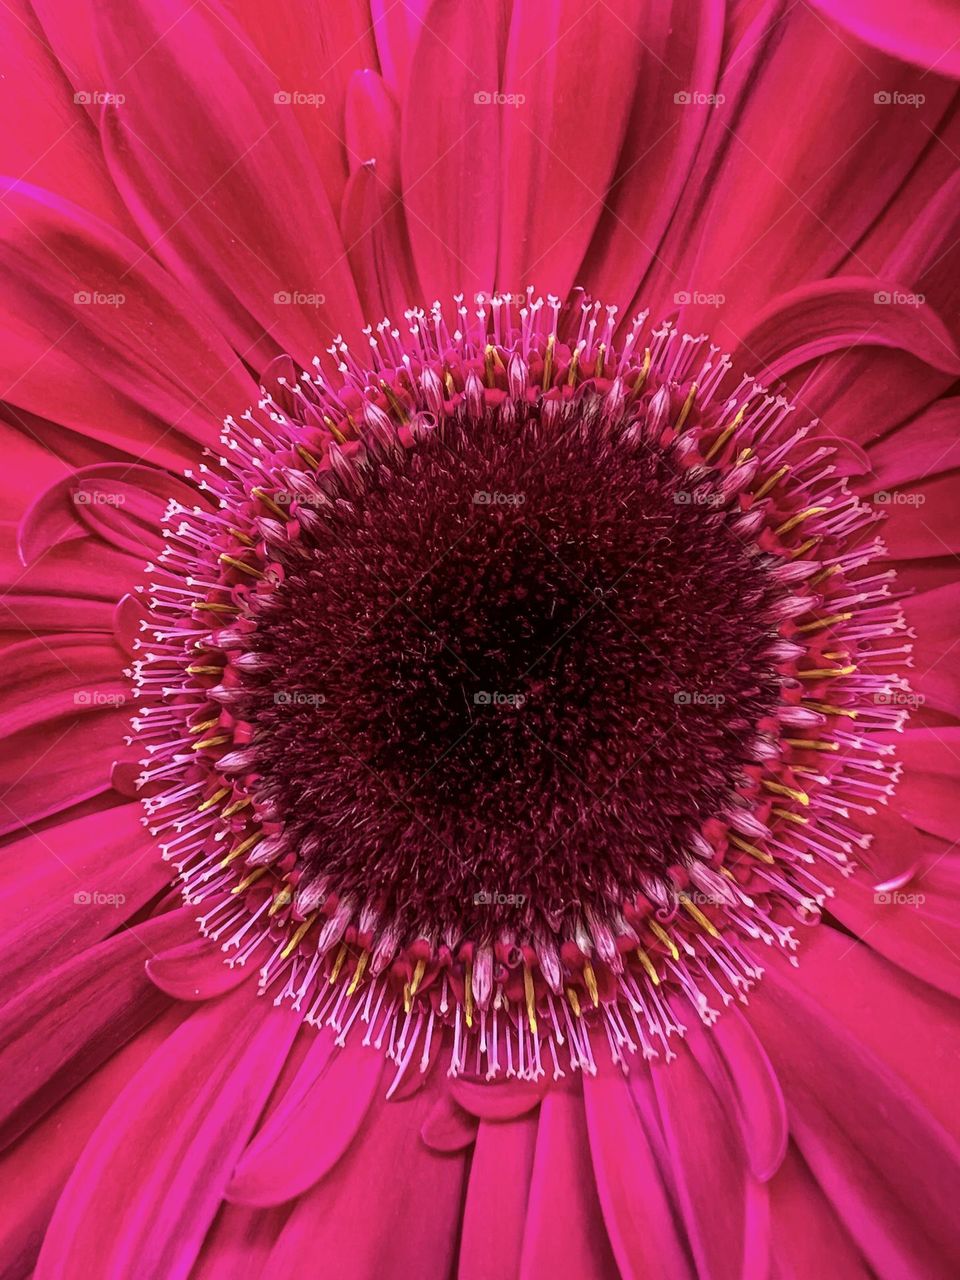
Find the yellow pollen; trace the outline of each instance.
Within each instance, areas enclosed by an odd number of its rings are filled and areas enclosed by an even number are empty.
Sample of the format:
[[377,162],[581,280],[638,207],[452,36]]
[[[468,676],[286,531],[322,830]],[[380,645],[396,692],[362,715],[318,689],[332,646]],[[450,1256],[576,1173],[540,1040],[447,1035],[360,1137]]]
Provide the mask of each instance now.
[[716,939],[720,939],[720,935],[710,919],[685,895],[680,895],[680,900],[681,904],[691,917],[697,923],[712,937]]
[[223,734],[194,743],[192,746],[192,751],[199,751],[207,747],[218,745],[231,740],[231,734]]
[[200,723],[189,726],[188,732],[192,735],[203,731],[217,724],[218,722],[218,716]]
[[225,868],[249,850],[261,837],[262,833],[259,831],[249,837],[227,854],[220,864],[220,868]]
[[667,949],[674,960],[679,960],[680,956],[680,952],[673,940],[660,925],[657,921],[648,921],[651,931],[655,936]]
[[787,744],[797,749],[819,751],[835,751],[839,750],[839,744],[835,742],[825,742],[820,740],[802,739],[786,739]]
[[644,360],[633,389],[634,394],[638,393],[644,386],[652,363],[651,350],[647,348],[644,354]]
[[472,979],[473,973],[471,960],[465,961],[464,988],[464,1009],[467,1028],[471,1028],[473,1024],[473,1013],[474,1009],[472,985]]
[[544,364],[542,382],[541,386],[544,391],[548,390],[553,374],[554,350],[555,352],[556,339],[554,334],[550,334],[547,341],[544,358]]
[[579,369],[579,362],[584,343],[581,341],[576,347],[573,352],[567,379],[567,385],[571,387],[575,385],[578,377]]
[[773,807],[773,813],[784,819],[799,825],[806,825],[810,822],[808,818],[779,807]]
[[755,499],[759,500],[765,497],[789,471],[789,466],[783,465],[765,481],[754,493]]
[[312,925],[317,917],[317,913],[313,913],[298,926],[281,953],[281,959],[288,959]]
[[328,978],[328,984],[334,985],[340,973],[346,958],[347,952],[347,943],[341,943],[339,950],[332,969]]
[[850,612],[842,612],[825,617],[814,622],[802,625],[797,628],[798,632],[809,632],[821,629],[839,622],[850,620],[854,615]]
[[771,864],[776,860],[770,854],[743,840],[739,837],[731,833],[728,838],[732,844],[739,849],[748,853],[764,863]]
[[779,536],[789,532],[796,527],[808,519],[816,515],[822,514],[828,511],[826,507],[811,506],[807,508],[788,519],[774,531]]
[[857,718],[858,712],[854,709],[806,699],[802,699],[803,703],[811,709],[827,715],[835,715],[844,716],[853,719]]
[[[830,669],[822,668],[806,670],[798,673],[799,679],[817,679],[833,677],[849,676],[854,673],[857,669],[855,665],[846,665],[848,666]],[[828,654],[826,657],[831,658],[837,656]]]
[[287,515],[266,493],[262,488],[256,487],[251,488],[251,495],[257,499],[283,521],[286,521]]
[[364,950],[359,958],[353,975],[347,990],[348,995],[354,994],[364,974],[368,959],[368,953]]
[[218,558],[221,563],[224,563],[251,576],[262,578],[263,574],[258,570],[246,564],[242,561],[226,553],[221,553]]
[[581,1006],[576,992],[571,986],[566,989],[566,994],[572,1010],[576,1017],[581,1017]]
[[809,806],[810,800],[809,795],[805,792],[797,790],[776,782],[764,779],[762,785],[768,790],[774,793],[786,796],[805,806]]
[[236,885],[230,892],[234,895],[241,893],[266,874],[269,868],[263,867],[256,869]]
[[524,991],[528,1022],[531,1033],[537,1034],[537,1024],[535,1004],[535,993],[532,975],[528,966],[524,962],[523,969]]
[[223,786],[210,797],[198,806],[197,812],[202,813],[214,806],[229,793],[229,788]]
[[187,673],[192,675],[205,674],[214,674],[218,675],[222,674],[223,667],[211,665],[197,665],[191,664],[186,669]]
[[284,884],[275,896],[271,906],[268,911],[268,917],[272,918],[280,912],[283,908],[289,904],[292,899],[292,892],[289,884]]
[[244,796],[244,797],[232,803],[224,809],[221,815],[224,818],[229,818],[252,802],[251,796]]
[[296,451],[303,460],[310,466],[315,469],[319,469],[320,463],[302,444],[298,443],[295,447]]
[[675,429],[679,434],[683,429],[684,425],[692,409],[695,402],[698,389],[698,384],[694,381],[691,386],[685,401],[679,413],[675,425]]
[[656,986],[660,986],[660,980],[655,968],[647,953],[643,947],[637,947],[636,952],[637,958],[649,977],[652,983]]

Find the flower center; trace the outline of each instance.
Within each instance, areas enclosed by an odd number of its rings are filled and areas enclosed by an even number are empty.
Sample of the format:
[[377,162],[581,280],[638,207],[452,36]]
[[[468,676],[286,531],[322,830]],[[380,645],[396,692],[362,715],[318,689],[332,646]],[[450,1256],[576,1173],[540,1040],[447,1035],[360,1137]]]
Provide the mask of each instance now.
[[774,709],[780,684],[770,650],[778,635],[771,608],[783,594],[762,555],[734,529],[738,511],[711,482],[693,492],[677,443],[664,446],[634,415],[603,418],[600,397],[589,391],[546,428],[536,403],[505,417],[496,407],[474,423],[455,413],[406,447],[358,452],[313,508],[319,516],[281,556],[284,577],[257,618],[247,646],[259,658],[238,713],[253,725],[259,797],[279,816],[305,876],[323,880],[361,902],[375,885],[383,914],[398,921],[407,940],[456,932],[494,938],[508,926],[529,939],[565,920],[569,933],[585,907],[605,918],[653,877],[689,862],[704,815],[717,815],[732,799],[761,719]]
[[855,848],[868,846],[855,821],[888,800],[897,772],[885,734],[902,726],[909,648],[873,527],[879,517],[859,503],[791,404],[745,378],[736,384],[726,355],[667,324],[647,333],[642,315],[618,342],[615,310],[587,303],[575,319],[529,295],[479,298],[472,317],[460,298],[452,327],[441,309],[408,312],[406,338],[386,322],[370,333],[370,364],[360,365],[339,339],[311,372],[278,361],[257,409],[225,424],[223,456],[198,474],[196,507],[171,506],[162,563],[149,567],[151,620],[135,668],[146,818],[208,935],[235,964],[256,964],[262,987],[345,1037],[355,1025],[397,1062],[397,1083],[416,1054],[423,1070],[442,1046],[452,1073],[537,1075],[593,1066],[598,1036],[618,1061],[635,1050],[668,1058],[684,1005],[709,1024],[760,977],[759,944],[795,948],[795,923],[814,923]]

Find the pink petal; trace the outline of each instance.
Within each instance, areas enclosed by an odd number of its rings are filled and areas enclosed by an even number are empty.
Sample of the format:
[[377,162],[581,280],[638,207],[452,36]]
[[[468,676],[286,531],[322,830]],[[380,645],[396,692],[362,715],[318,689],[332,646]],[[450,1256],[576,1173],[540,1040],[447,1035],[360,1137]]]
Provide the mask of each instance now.
[[284,92],[318,92],[304,86],[281,86],[217,0],[184,9],[178,0],[131,0],[122,22],[97,21],[104,75],[111,84],[124,85],[127,70],[135,67],[136,89],[122,106],[104,109],[104,142],[113,178],[156,255],[192,294],[199,296],[236,349],[256,364],[284,349],[305,365],[327,345],[328,332],[357,331],[362,319],[331,206]]
[[865,42],[940,75],[960,76],[960,51],[958,47],[956,10],[948,0],[918,0],[907,10],[894,0],[813,0],[813,4],[829,18]]
[[[578,0],[560,0],[548,6],[529,0],[514,0],[503,80],[503,93],[517,96],[517,105],[503,106],[501,120],[503,158],[497,280],[499,289],[517,292],[534,282],[540,291],[566,297],[574,283],[603,209],[625,138],[639,72],[646,54],[642,32],[646,26],[647,6],[640,0],[613,0],[588,17]],[[496,145],[496,108],[488,106],[474,112],[494,117],[482,124],[484,148]],[[654,50],[663,37],[654,36]]]
[[499,82],[497,42],[501,8],[498,0],[479,0],[467,9],[456,0],[434,0],[415,47],[407,91],[402,103],[402,181],[407,222],[417,274],[427,301],[492,289],[497,250],[499,106],[477,102],[477,95],[496,93]]
[[[333,1032],[324,1031],[307,1053],[299,1074],[241,1157],[226,1193],[231,1202],[261,1207],[279,1204],[301,1195],[332,1170],[356,1138],[381,1081],[385,1063],[381,1054],[352,1040],[342,1049],[333,1044]],[[305,1130],[313,1133],[310,1143],[304,1143],[301,1139]]]
[[481,1122],[478,1128],[464,1203],[458,1280],[484,1280],[496,1276],[517,1276],[519,1268],[528,1195],[537,1138],[538,1116],[529,1112],[521,1119],[506,1123]]
[[[45,1239],[36,1274],[38,1280],[54,1280],[76,1267],[86,1274],[136,1274],[146,1280],[179,1280],[188,1274],[217,1211],[232,1165],[250,1134],[296,1033],[298,1021],[288,1009],[275,1009],[242,990],[196,1011],[160,1048],[116,1100],[88,1144],[58,1204]],[[105,1232],[102,1223],[108,1219],[121,1225],[118,1231]]]

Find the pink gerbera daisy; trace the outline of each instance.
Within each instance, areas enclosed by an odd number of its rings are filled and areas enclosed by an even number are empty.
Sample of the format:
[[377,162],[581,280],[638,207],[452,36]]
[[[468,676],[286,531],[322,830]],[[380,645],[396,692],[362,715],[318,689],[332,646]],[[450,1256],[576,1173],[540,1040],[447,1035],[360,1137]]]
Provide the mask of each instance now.
[[7,524],[1,602],[5,647],[0,1063],[3,1158],[12,1190],[0,1234],[4,1277],[501,1278],[951,1277],[957,1275],[959,887],[950,799],[960,738],[956,495],[958,34],[945,5],[769,4],[354,0],[334,6],[141,0],[98,6],[19,0],[0,11],[17,126],[0,139]]

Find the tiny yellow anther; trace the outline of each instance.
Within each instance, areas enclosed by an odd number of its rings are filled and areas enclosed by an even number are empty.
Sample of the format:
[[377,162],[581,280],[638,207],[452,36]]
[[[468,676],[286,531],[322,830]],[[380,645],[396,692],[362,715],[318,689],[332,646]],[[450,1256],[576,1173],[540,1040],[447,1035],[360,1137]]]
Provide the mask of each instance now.
[[637,958],[649,977],[652,983],[656,986],[660,986],[660,979],[653,964],[644,948],[638,947],[636,950]]
[[672,957],[676,962],[680,957],[680,952],[673,940],[660,925],[658,922],[652,920],[648,922],[651,931],[655,936],[667,949]]

